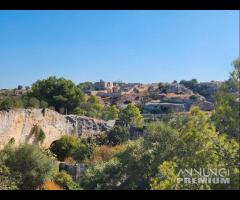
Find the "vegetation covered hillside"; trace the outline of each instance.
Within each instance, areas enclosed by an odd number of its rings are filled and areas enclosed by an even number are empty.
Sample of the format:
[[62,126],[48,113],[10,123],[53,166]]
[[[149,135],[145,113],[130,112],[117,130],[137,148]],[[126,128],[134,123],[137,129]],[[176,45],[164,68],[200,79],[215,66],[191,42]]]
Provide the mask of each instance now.
[[[111,84],[99,83],[95,85],[90,83],[75,85],[72,81],[61,78],[51,77],[35,82],[27,92],[17,96],[9,95],[3,95],[0,101],[0,110],[7,110],[19,108],[49,108],[63,114],[83,115],[108,120],[116,120],[114,127],[102,134],[95,137],[83,137],[72,134],[67,134],[52,143],[50,147],[46,149],[40,144],[23,144],[17,147],[13,138],[0,152],[0,189],[7,190],[11,189],[52,190],[83,190],[87,189],[102,190],[135,190],[196,189],[205,189],[209,190],[222,189],[240,189],[240,132],[239,128],[240,110],[239,92],[240,88],[240,58],[233,62],[233,69],[227,81],[222,83],[213,95],[204,97],[203,91],[195,92],[197,81],[167,84],[153,84],[148,86],[139,84],[127,85],[123,83]],[[72,173],[73,166],[83,166],[78,175]],[[59,163],[70,167],[59,171]],[[147,118],[145,114],[151,114],[153,118]],[[126,98],[130,96],[135,98]]]

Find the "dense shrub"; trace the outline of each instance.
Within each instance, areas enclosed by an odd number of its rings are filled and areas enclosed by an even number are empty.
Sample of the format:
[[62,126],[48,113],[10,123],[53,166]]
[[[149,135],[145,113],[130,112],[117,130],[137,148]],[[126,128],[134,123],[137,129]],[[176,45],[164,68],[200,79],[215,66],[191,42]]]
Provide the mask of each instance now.
[[46,180],[51,178],[57,170],[57,166],[54,159],[50,158],[46,153],[37,146],[33,145],[23,145],[17,148],[8,148],[2,151],[2,156],[5,157],[4,162],[10,171],[12,177],[18,177],[17,186],[20,189],[35,189],[39,186],[43,184]]
[[115,127],[106,133],[105,141],[104,143],[111,146],[115,146],[121,144],[125,142],[129,139],[130,135],[129,137],[129,131],[127,127],[115,126]]
[[19,189],[18,186],[19,183],[17,182],[19,181],[16,175],[15,178],[11,173],[8,167],[1,161],[0,162],[0,190],[15,190]]
[[0,102],[0,110],[8,110],[14,107],[14,100],[11,98],[8,97],[4,99]]
[[60,171],[59,174],[58,172],[54,178],[55,183],[56,183],[63,188],[67,190],[73,190],[80,189],[80,187],[76,184],[78,183],[75,183],[70,175],[64,171]]
[[63,136],[62,138],[56,141],[51,145],[50,150],[57,156],[58,160],[63,161],[67,158],[70,157],[74,158],[75,160],[80,162],[83,161],[87,158],[89,158],[91,154],[94,150],[95,146],[94,142],[89,139],[80,139],[74,136]]
[[36,188],[38,190],[64,190],[63,187],[60,186],[53,181],[49,180],[48,180],[41,185]]
[[51,145],[50,150],[57,156],[58,160],[63,161],[64,161],[64,159],[73,155],[77,150],[79,146],[79,139],[77,137],[71,136],[63,136],[62,138],[56,141]]
[[112,147],[113,146],[104,145],[100,145],[102,146],[97,146],[95,150],[90,157],[91,158],[87,161],[92,164],[96,164],[100,162],[104,162],[108,161],[113,158],[116,154],[124,150],[125,146],[126,145],[119,145]]

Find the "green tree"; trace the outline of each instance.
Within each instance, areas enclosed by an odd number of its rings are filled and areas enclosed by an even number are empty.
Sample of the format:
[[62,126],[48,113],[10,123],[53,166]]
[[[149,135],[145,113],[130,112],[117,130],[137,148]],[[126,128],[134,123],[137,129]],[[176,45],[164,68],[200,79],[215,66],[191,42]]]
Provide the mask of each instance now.
[[237,88],[238,89],[240,89],[240,58],[237,58],[237,59],[233,61],[233,64],[234,68],[233,72],[230,73],[230,78],[233,82]]
[[[218,131],[221,133],[225,133],[232,137],[237,138],[240,142],[240,120],[239,122],[240,116],[240,102],[239,98],[240,84],[239,78],[240,70],[240,59],[238,59],[233,62],[234,66],[234,70],[233,71],[230,75],[230,77],[229,81],[222,85],[222,86],[216,95],[215,102],[215,109],[212,116],[213,121],[214,121]],[[232,91],[237,91],[235,92]]]
[[[195,106],[190,111],[190,115],[184,124],[174,123],[170,122],[171,125],[178,129],[178,140],[173,151],[175,152],[171,159],[163,159],[168,162],[162,162],[159,166],[159,171],[155,178],[151,179],[151,188],[154,189],[235,189],[239,187],[239,170],[238,166],[239,154],[239,144],[235,140],[227,138],[227,135],[219,135],[216,131],[208,115]],[[177,175],[180,169],[199,169],[201,168],[210,169],[225,168],[230,170],[231,178],[231,183],[228,185],[216,185],[208,183],[194,184],[185,184],[177,183]],[[196,172],[192,177],[197,177]]]
[[121,110],[120,109],[119,116],[119,120],[123,122],[123,123],[127,125],[131,125],[137,127],[141,127],[143,126],[143,122],[144,120],[140,112],[139,108],[134,105],[130,104],[128,104],[127,107]]
[[74,109],[74,113],[76,114],[90,116],[88,117],[101,118],[102,116],[102,112],[104,108],[104,106],[99,100],[96,96],[90,96],[87,100],[86,102],[82,102],[80,106]]
[[79,106],[81,102],[85,101],[85,97],[84,95],[76,85],[71,81],[63,78],[49,77],[48,79],[40,80],[39,80],[32,85],[32,91],[31,96],[35,97],[41,101],[43,101],[47,102],[49,106],[51,106],[55,107],[58,112],[61,107],[67,109],[68,113],[72,113],[75,108]]
[[78,85],[79,89],[85,93],[91,91],[95,89],[94,84],[90,82],[83,82],[85,83],[81,83]]
[[197,79],[193,79],[188,81],[184,80],[181,80],[179,83],[192,90],[195,90],[195,87],[198,82]]
[[102,115],[102,119],[105,120],[114,120],[118,118],[119,111],[115,105],[111,105],[113,106],[106,106],[103,108]]
[[23,86],[22,85],[18,85],[17,89],[19,90],[23,89]]

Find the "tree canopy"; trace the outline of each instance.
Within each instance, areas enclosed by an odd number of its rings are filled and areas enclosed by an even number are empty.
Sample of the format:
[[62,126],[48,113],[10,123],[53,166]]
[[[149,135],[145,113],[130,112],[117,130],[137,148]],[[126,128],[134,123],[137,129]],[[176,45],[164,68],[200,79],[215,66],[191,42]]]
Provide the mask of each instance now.
[[128,104],[124,109],[120,110],[119,115],[119,120],[125,124],[127,125],[131,125],[137,127],[141,127],[143,126],[143,122],[144,120],[139,109],[139,108],[132,104]]
[[64,79],[65,78],[57,78],[53,76],[46,79],[40,80],[39,80],[32,85],[32,91],[31,95],[36,98],[43,101],[47,102],[49,106],[52,106],[58,111],[62,108],[69,113],[72,113],[74,109],[78,106],[85,100],[85,96],[81,91],[72,81]]

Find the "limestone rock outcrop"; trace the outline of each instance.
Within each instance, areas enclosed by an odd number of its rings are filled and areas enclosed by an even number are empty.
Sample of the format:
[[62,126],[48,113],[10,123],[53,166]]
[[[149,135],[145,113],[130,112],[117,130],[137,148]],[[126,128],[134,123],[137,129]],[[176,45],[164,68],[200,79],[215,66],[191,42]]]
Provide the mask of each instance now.
[[45,139],[42,144],[43,146],[48,147],[50,146],[52,142],[60,138],[64,135],[76,135],[80,137],[91,137],[96,136],[105,132],[113,127],[115,122],[113,121],[105,121],[83,116],[67,115],[62,115],[54,111],[47,109],[16,109],[18,110],[0,111],[0,149],[12,139],[14,139],[16,145],[24,143],[34,143],[35,140],[34,135],[31,135],[32,131],[35,126],[40,127],[44,131],[45,135]]
[[184,94],[193,94],[193,92],[189,89],[184,86],[184,85],[176,83],[171,83],[173,84],[166,84],[163,89],[165,93],[169,93]]
[[214,102],[214,96],[217,92],[223,83],[223,82],[218,81],[214,81],[212,82],[203,82],[195,84],[192,89],[194,91],[192,92],[198,93],[203,96],[206,97],[207,100],[211,102]]

